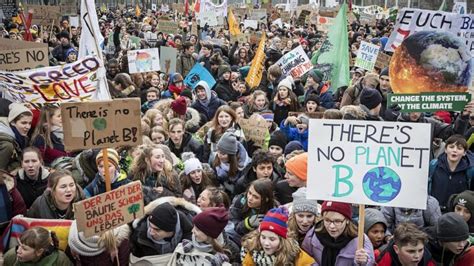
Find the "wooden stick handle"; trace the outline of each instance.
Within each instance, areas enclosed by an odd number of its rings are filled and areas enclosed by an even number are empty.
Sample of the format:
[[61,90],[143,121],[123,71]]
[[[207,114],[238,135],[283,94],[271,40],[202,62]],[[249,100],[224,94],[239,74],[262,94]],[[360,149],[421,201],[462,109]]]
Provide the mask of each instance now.
[[106,192],[111,191],[111,180],[109,170],[109,163],[108,152],[107,148],[103,148],[102,150],[103,154],[103,159],[104,171],[106,187]]
[[365,216],[365,205],[361,204],[359,204],[359,215],[358,234],[358,250],[363,248],[364,246],[364,234]]

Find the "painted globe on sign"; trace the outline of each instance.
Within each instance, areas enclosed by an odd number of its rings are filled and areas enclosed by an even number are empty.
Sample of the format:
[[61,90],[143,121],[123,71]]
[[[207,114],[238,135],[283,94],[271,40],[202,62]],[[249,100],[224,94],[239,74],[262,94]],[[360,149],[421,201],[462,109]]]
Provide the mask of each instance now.
[[405,39],[402,43],[395,51],[390,63],[390,79],[392,90],[396,93],[446,92],[467,92],[468,88],[472,79],[474,66],[474,60],[464,41],[452,33],[448,32],[421,31],[414,34]]
[[363,182],[363,189],[366,196],[373,201],[379,203],[386,203],[392,201],[398,195],[401,190],[401,180],[399,176],[395,171],[388,167],[377,167],[371,169],[364,175]]

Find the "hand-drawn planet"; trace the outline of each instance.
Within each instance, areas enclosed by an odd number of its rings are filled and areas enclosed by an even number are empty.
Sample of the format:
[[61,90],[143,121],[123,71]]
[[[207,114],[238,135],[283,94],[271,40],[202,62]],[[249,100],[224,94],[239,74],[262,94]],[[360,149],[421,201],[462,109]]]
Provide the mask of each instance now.
[[107,128],[107,122],[105,118],[95,118],[93,122],[93,126],[96,130],[101,131]]
[[386,203],[391,201],[396,198],[401,190],[401,180],[399,176],[395,171],[388,167],[377,167],[371,169],[364,175],[363,182],[363,189],[366,196],[373,201],[379,203]]
[[466,92],[472,80],[474,69],[474,61],[470,51],[463,40],[452,33],[448,32],[420,31],[414,34],[405,39],[402,43],[395,51],[390,64],[390,79],[392,90],[396,93],[446,92]]

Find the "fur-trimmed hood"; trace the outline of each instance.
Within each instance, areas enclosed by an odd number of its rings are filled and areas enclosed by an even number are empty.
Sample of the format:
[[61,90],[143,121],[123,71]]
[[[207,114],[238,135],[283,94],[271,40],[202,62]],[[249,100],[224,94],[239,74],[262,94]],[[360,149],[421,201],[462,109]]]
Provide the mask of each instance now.
[[185,126],[186,130],[192,133],[194,133],[199,129],[200,125],[200,120],[201,118],[199,112],[195,109],[191,107],[187,107],[186,116]]
[[[41,168],[40,175],[40,179],[42,180],[46,180],[48,177],[50,173],[49,170],[42,166]],[[18,178],[22,180],[25,180],[25,172],[23,168],[20,168],[18,172]]]

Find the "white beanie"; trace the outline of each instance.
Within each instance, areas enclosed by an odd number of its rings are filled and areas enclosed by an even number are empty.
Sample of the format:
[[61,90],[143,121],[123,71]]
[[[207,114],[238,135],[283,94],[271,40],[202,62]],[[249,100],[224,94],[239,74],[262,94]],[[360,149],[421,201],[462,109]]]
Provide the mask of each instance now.
[[8,122],[10,123],[16,119],[19,116],[24,113],[28,113],[31,117],[33,115],[31,111],[23,104],[19,103],[11,103],[9,107]]
[[292,79],[291,77],[287,77],[280,81],[279,85],[278,83],[278,88],[283,87],[284,87],[291,91],[293,89],[292,84]]
[[190,158],[184,162],[184,170],[186,175],[188,175],[192,172],[196,170],[203,170],[201,162],[196,158]]

